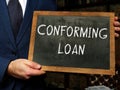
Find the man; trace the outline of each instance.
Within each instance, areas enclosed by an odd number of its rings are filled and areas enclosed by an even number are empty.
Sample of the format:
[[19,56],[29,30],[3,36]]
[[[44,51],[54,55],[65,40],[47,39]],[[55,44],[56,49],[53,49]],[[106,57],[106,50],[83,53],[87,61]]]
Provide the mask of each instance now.
[[[22,22],[19,27],[19,31],[16,32],[18,33],[14,35],[14,27],[15,27],[19,24],[17,24],[13,26],[12,22],[16,22],[11,20],[12,15],[10,13],[11,9],[9,9],[10,1],[11,0],[0,0],[0,90],[43,90],[44,86],[44,79],[43,81],[44,76],[43,75],[45,72],[41,70],[42,66],[34,62],[27,60],[28,56],[29,43],[30,37],[31,28],[33,11],[36,10],[56,10],[55,0],[19,0],[19,2],[22,7],[23,20],[21,19]],[[117,19],[115,19],[115,21],[114,25],[116,26],[116,30],[119,30],[119,28],[117,28],[118,24]],[[16,10],[16,8],[12,8],[12,13],[13,15]],[[16,18],[17,18],[17,16],[13,16]],[[16,19],[15,19],[16,21],[18,20]],[[21,14],[16,14],[19,15]]]
[[[34,62],[27,60],[29,45],[29,40],[30,36],[32,19],[33,11],[36,10],[56,10],[56,0],[18,0],[21,6],[23,18],[22,22],[19,28],[19,30],[16,36],[14,35],[13,30],[18,24],[18,23],[12,27],[12,22],[16,22],[17,20],[17,16],[14,16],[16,21],[12,21],[10,13],[9,4],[10,6],[10,0],[0,0],[0,90],[43,90],[44,84],[43,79],[43,75],[45,72],[41,70],[41,66],[38,64]],[[11,3],[12,10],[12,14],[15,12],[16,8],[13,8],[14,4],[12,5]],[[18,12],[17,15],[20,15]]]

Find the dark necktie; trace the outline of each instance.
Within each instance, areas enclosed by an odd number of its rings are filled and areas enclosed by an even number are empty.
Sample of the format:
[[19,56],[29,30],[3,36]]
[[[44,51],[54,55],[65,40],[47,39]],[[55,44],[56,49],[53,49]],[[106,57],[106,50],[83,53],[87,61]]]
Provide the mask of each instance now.
[[8,9],[10,18],[13,31],[13,35],[14,34],[16,40],[16,37],[20,28],[20,27],[23,17],[22,9],[20,4],[18,0],[10,0],[8,4]]

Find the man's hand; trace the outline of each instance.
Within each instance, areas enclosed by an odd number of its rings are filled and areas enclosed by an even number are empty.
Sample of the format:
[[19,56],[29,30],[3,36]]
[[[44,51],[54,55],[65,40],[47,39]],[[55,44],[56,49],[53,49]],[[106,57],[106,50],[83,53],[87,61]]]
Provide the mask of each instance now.
[[18,60],[11,61],[8,67],[8,74],[14,77],[21,79],[28,79],[32,76],[36,76],[40,75],[45,74],[45,72],[41,70],[41,65],[38,64],[29,60],[23,59],[16,59]]
[[120,27],[120,22],[118,21],[118,17],[115,17],[114,19],[114,23],[113,23],[115,30],[115,37],[119,37]]

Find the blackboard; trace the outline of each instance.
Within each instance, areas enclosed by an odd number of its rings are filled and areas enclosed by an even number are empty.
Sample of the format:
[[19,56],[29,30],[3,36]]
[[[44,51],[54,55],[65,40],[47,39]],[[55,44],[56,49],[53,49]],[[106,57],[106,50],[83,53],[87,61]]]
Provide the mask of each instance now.
[[73,73],[79,73],[100,74],[115,74],[115,59],[114,30],[113,24],[114,18],[114,13],[110,12],[65,12],[45,11],[36,11],[34,12],[33,21],[31,35],[30,44],[29,55],[29,59],[41,64],[42,65],[42,69],[46,71],[62,72]]

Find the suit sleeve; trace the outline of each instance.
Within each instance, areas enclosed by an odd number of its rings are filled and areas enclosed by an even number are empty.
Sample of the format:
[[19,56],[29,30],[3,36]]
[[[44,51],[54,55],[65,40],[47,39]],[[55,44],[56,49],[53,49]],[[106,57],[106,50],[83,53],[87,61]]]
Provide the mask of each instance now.
[[5,75],[8,65],[9,64],[11,60],[9,60],[5,58],[0,57],[0,83],[1,83]]

